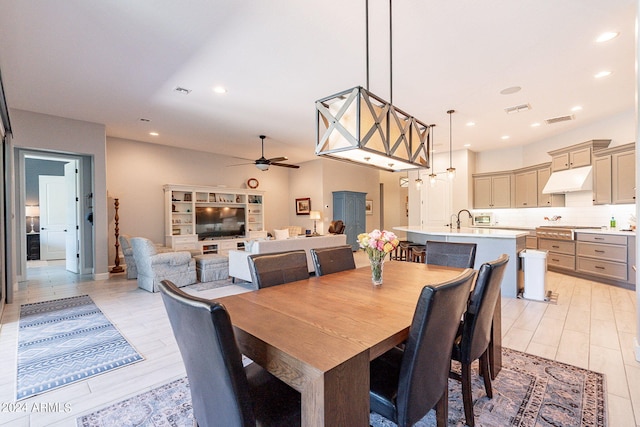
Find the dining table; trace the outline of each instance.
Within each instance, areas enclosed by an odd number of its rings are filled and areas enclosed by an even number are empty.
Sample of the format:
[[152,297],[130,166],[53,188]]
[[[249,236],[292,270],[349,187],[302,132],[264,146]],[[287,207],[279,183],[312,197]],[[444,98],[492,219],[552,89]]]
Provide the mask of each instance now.
[[301,393],[302,426],[369,426],[369,362],[407,339],[418,298],[424,286],[437,284],[456,278],[464,269],[401,261],[387,261],[384,265],[383,284],[376,286],[372,284],[370,267],[363,267],[322,276],[312,276],[308,279],[216,299],[225,306],[229,313],[240,350],[246,356]]

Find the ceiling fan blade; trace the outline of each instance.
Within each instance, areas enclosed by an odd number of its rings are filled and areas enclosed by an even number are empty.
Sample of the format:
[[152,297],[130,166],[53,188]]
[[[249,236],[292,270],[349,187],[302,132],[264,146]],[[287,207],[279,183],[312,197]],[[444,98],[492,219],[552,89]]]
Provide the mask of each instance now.
[[271,162],[270,165],[273,166],[278,166],[282,167],[293,168],[297,169],[301,167],[297,165],[294,165],[288,164],[273,162]]
[[255,164],[255,161],[252,161],[252,162],[236,164],[231,165],[227,165],[227,167],[236,166],[247,165],[251,165]]
[[288,158],[286,157],[274,157],[276,158],[272,158],[268,159],[269,161],[273,163],[274,162],[280,162],[284,160],[288,160]]

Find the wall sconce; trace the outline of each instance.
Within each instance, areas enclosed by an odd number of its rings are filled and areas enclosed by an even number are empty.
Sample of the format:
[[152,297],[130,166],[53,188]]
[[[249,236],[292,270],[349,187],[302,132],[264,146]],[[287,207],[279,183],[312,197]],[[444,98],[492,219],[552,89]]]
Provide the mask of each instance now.
[[316,225],[316,221],[321,219],[321,212],[319,211],[313,211],[313,210],[309,212],[309,218],[313,220],[314,222],[314,227],[313,231],[312,236],[316,236],[320,235],[317,233]]
[[27,217],[30,217],[30,223],[31,229],[28,233],[35,233],[34,224],[34,217],[39,217],[40,213],[39,206],[26,206],[25,212]]

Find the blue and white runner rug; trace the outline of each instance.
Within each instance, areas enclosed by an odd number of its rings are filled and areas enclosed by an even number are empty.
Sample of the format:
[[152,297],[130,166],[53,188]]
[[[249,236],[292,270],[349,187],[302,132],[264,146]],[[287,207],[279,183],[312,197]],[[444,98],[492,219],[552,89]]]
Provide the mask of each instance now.
[[143,359],[104,315],[88,295],[22,305],[20,311],[17,364],[17,400],[29,397],[120,367],[139,361]]

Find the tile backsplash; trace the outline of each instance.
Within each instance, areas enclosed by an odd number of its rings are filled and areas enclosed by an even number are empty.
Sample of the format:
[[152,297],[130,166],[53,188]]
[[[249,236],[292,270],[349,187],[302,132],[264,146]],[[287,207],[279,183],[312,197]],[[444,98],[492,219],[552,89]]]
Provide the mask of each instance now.
[[[637,208],[634,204],[614,205],[592,205],[591,193],[586,193],[586,197],[578,193],[574,194],[567,194],[565,207],[552,207],[484,210],[474,209],[474,212],[493,212],[496,225],[515,227],[533,227],[544,225],[592,226],[596,227],[609,226],[611,217],[616,219],[616,229],[628,229],[632,223]],[[544,220],[545,217],[550,217],[558,216],[562,218],[554,222]]]

